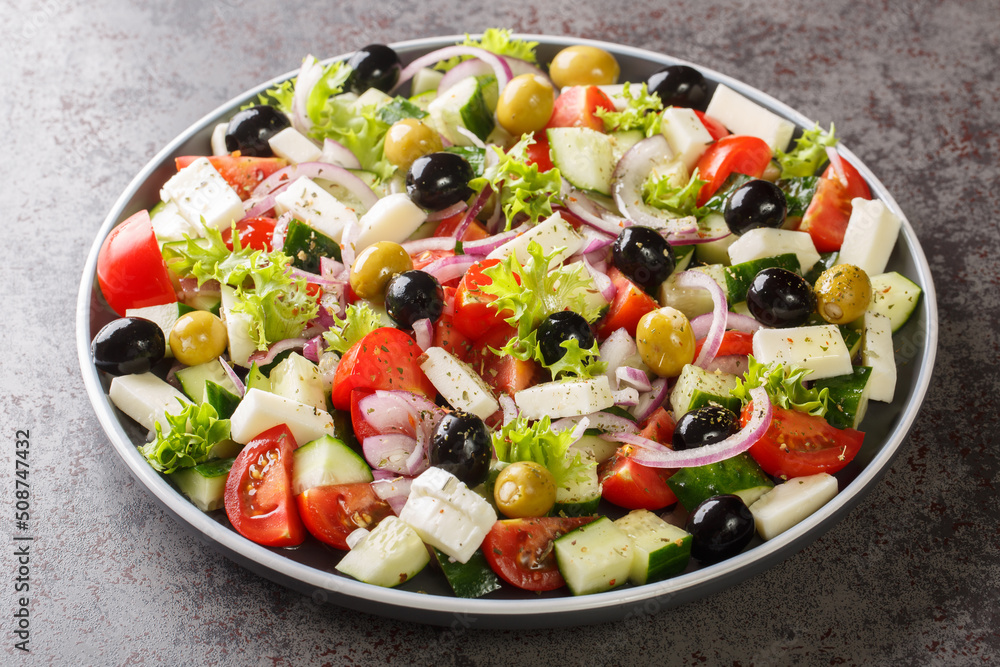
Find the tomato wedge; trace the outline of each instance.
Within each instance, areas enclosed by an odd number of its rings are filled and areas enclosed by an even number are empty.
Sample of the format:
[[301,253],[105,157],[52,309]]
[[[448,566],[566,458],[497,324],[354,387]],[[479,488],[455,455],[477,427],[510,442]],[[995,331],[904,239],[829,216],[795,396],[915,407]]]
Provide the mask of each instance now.
[[739,173],[758,178],[763,174],[771,159],[771,150],[767,143],[757,137],[741,135],[731,135],[723,137],[708,147],[697,163],[700,179],[707,181],[699,193],[697,205],[702,207],[723,184],[731,173]]
[[553,544],[555,539],[581,526],[591,522],[597,517],[540,517],[527,519],[500,520],[495,523],[482,544],[482,551],[494,572],[513,586],[530,591],[547,591],[559,588],[566,584],[557,567]]
[[[441,220],[435,230],[433,236],[438,237],[452,237],[455,231],[466,216],[467,211],[463,210],[447,218]],[[469,241],[487,238],[491,234],[478,221],[473,220],[463,234],[461,240],[464,241]]]
[[554,168],[554,165],[551,158],[551,149],[547,134],[543,131],[533,133],[534,142],[527,147],[526,156],[528,164],[532,164],[537,165],[539,172],[546,172]]
[[334,407],[341,410],[350,410],[352,389],[363,389],[402,390],[421,394],[433,400],[437,393],[434,387],[420,368],[419,359],[422,353],[413,338],[401,330],[389,327],[382,327],[368,334],[345,353],[339,363],[333,378],[331,399]]
[[[257,185],[270,175],[288,165],[286,160],[274,157],[258,157],[224,155],[220,156],[209,156],[208,160],[237,193],[243,201],[248,199]],[[176,169],[180,170],[192,163],[199,156],[182,156],[175,158]]]
[[533,360],[524,361],[508,355],[501,356],[492,352],[489,348],[502,349],[516,333],[516,329],[505,323],[501,323],[474,342],[467,361],[493,390],[496,394],[505,393],[512,397],[518,391],[525,389],[541,380],[543,374],[542,367]]
[[302,521],[309,533],[322,542],[340,550],[348,550],[346,537],[357,528],[371,529],[393,512],[389,504],[376,496],[369,482],[359,483],[334,485],[315,487],[304,491],[295,498]]
[[615,107],[609,97],[596,86],[575,86],[562,89],[555,101],[554,107],[546,128],[569,127],[584,127],[598,131],[604,132],[604,121],[596,115],[597,108],[602,108],[608,111],[614,111]]
[[721,122],[699,110],[693,110],[696,115],[702,123],[711,136],[713,140],[718,140],[726,136],[730,135],[730,133]]
[[846,183],[841,180],[832,165],[827,167],[817,185],[817,190],[799,225],[799,230],[809,233],[818,252],[831,252],[840,250],[853,207],[851,201],[855,198],[871,199],[870,189],[861,174],[846,160],[841,161],[846,179]]
[[473,264],[464,275],[456,290],[454,306],[454,327],[469,339],[476,340],[491,330],[506,325],[504,320],[511,315],[511,311],[499,312],[489,304],[497,298],[480,290],[481,286],[492,285],[492,279],[482,271],[500,263],[499,259],[487,259]]
[[626,445],[618,450],[611,458],[600,464],[598,471],[602,489],[602,497],[616,506],[631,510],[635,509],[660,510],[678,501],[674,493],[665,482],[675,471],[671,469],[651,468],[637,463],[630,457],[631,447]]
[[[728,330],[724,332],[722,341],[716,357],[721,357],[733,355],[739,355],[746,356],[752,354],[752,345],[753,333],[732,330]],[[695,353],[695,358],[697,358],[706,339],[703,338],[696,341]]]
[[[784,479],[826,472],[832,474],[844,468],[857,454],[863,443],[865,433],[852,429],[838,429],[832,426],[823,418],[796,410],[775,407],[771,424],[764,436],[749,449],[750,454],[768,474]],[[742,410],[741,421],[744,426],[752,413],[752,401]]]
[[637,325],[642,316],[658,308],[658,303],[636,285],[629,280],[616,268],[612,267],[608,272],[608,276],[617,289],[615,296],[606,314],[600,323],[597,332],[599,338],[604,339],[619,328],[625,328],[631,336],[635,337]]
[[265,431],[251,440],[237,456],[226,481],[224,497],[225,509],[231,524],[240,534],[254,542],[265,546],[280,547],[294,546],[303,543],[306,534],[291,492],[291,483],[293,452],[298,445],[287,425],[281,424]]
[[[273,249],[271,245],[274,229],[277,221],[273,218],[267,217],[257,217],[242,220],[236,223],[236,233],[242,247],[269,252]],[[228,249],[233,250],[232,233],[232,226],[221,229],[221,237]]]
[[124,316],[127,309],[166,304],[177,301],[175,291],[155,237],[148,212],[144,210],[136,213],[112,230],[105,239],[98,254],[96,273],[101,292],[112,309],[120,316]]

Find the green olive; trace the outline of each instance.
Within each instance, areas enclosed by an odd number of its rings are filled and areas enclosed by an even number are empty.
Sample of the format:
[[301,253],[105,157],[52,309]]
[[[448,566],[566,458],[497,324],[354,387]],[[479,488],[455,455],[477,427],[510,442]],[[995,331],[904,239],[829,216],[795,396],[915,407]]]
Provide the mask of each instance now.
[[661,377],[674,377],[680,374],[684,366],[693,362],[696,342],[690,322],[683,313],[671,307],[664,307],[645,314],[638,323],[636,337],[638,351],[644,363]]
[[832,267],[823,272],[817,280],[814,289],[817,299],[817,312],[828,322],[834,324],[845,324],[851,322],[864,315],[872,299],[872,288],[868,275],[859,267],[847,264]]
[[554,478],[550,471],[538,463],[521,461],[513,463],[503,469],[496,479],[494,490],[494,499],[500,512],[509,518],[541,517],[549,513],[554,505],[556,497],[556,488]]
[[556,54],[549,66],[549,75],[557,87],[595,85],[609,85],[617,83],[620,72],[620,67],[614,56],[605,50],[592,46],[578,45],[565,48]]
[[548,122],[554,108],[555,92],[551,84],[542,76],[528,73],[513,78],[504,88],[499,97],[496,111],[498,121],[503,128],[515,136],[542,130]]
[[390,127],[386,134],[384,144],[384,156],[388,161],[402,170],[407,170],[417,158],[432,153],[441,151],[443,147],[442,141],[439,133],[424,123],[415,119],[409,118],[398,121]]
[[220,356],[225,350],[228,343],[228,336],[226,327],[219,317],[207,311],[194,311],[185,314],[178,318],[170,332],[169,345],[174,357],[180,362],[188,366],[193,366],[206,363]]
[[357,256],[351,268],[349,282],[355,294],[360,298],[377,301],[383,301],[386,286],[393,276],[413,269],[412,259],[400,244],[388,241],[380,241],[366,248]]

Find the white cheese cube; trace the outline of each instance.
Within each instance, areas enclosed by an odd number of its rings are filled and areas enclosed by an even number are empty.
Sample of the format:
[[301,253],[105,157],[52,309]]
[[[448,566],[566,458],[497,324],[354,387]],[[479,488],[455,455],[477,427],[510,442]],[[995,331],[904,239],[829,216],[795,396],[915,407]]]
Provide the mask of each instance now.
[[439,468],[431,467],[414,480],[406,503],[398,517],[412,527],[424,542],[437,548],[455,560],[464,563],[474,554],[497,519],[496,512],[486,500],[472,491],[455,476]]
[[229,155],[229,152],[226,146],[225,137],[228,127],[228,123],[219,123],[214,127],[210,142],[213,155],[220,156]]
[[[624,95],[624,84],[609,84],[597,86],[610,100],[614,106],[616,111],[623,111],[628,105],[630,99]],[[634,88],[630,85],[630,93],[638,89],[638,85]]]
[[531,229],[493,250],[487,255],[487,259],[495,259],[504,260],[513,253],[520,264],[524,265],[530,257],[527,251],[528,245],[533,241],[537,242],[542,248],[544,254],[552,253],[557,248],[561,249],[552,259],[549,264],[550,270],[578,251],[584,244],[584,240],[569,223],[562,219],[561,215],[556,213]]
[[196,225],[191,223],[181,215],[176,202],[170,200],[156,209],[151,216],[151,224],[158,243],[184,240],[185,237],[196,238],[202,236],[202,229],[200,223]]
[[320,159],[323,151],[314,142],[294,128],[288,127],[269,138],[268,143],[275,155],[294,164],[309,162],[314,162]]
[[882,201],[856,198],[852,200],[852,211],[838,258],[838,264],[852,264],[864,270],[870,277],[884,272],[893,249],[897,240],[901,224],[900,218],[890,211]]
[[359,253],[369,246],[381,241],[403,242],[427,220],[427,213],[413,202],[406,193],[401,192],[388,195],[378,200],[360,219],[360,230],[355,241],[355,251]]
[[181,216],[197,228],[204,226],[221,230],[244,217],[243,204],[236,192],[205,157],[200,157],[169,179],[161,188],[161,197],[163,201],[175,203]]
[[862,364],[873,368],[868,382],[869,400],[889,402],[893,400],[897,376],[890,318],[882,314],[869,311],[864,315],[864,330],[862,342]]
[[256,343],[251,335],[252,318],[248,314],[241,312],[233,312],[232,309],[236,304],[235,289],[228,285],[221,285],[221,294],[220,317],[226,325],[230,358],[233,364],[246,368],[250,368],[249,357],[256,349]]
[[786,151],[790,142],[795,128],[793,123],[768,110],[724,85],[719,83],[705,112],[709,116],[719,121],[734,134],[754,136],[764,140],[775,154],[776,150]]
[[808,380],[813,380],[850,374],[852,370],[850,354],[838,327],[834,325],[819,325],[777,329],[761,329],[754,333],[752,343],[753,355],[758,362],[765,364],[779,362],[785,365],[793,365],[812,370],[808,376]]
[[109,397],[115,406],[146,429],[153,431],[155,422],[159,421],[162,427],[167,426],[163,418],[165,413],[177,414],[191,401],[179,391],[152,373],[148,373],[124,375],[113,378],[109,391]]
[[661,117],[661,131],[666,138],[673,152],[681,160],[688,172],[692,171],[698,160],[707,147],[713,141],[711,135],[691,108],[671,107],[663,111]]
[[594,378],[566,381],[556,381],[538,384],[515,393],[515,402],[520,411],[521,416],[531,420],[537,420],[547,415],[552,419],[583,415],[605,409],[615,404],[608,377],[603,375]]
[[805,519],[836,496],[839,488],[836,478],[824,472],[809,476],[793,478],[775,486],[750,505],[749,509],[753,515],[758,533],[763,539],[770,540]]
[[238,443],[245,444],[261,433],[277,425],[284,424],[289,428],[297,443],[301,445],[328,434],[335,435],[335,429],[332,417],[328,412],[306,404],[255,388],[248,390],[230,418],[231,438]]
[[429,380],[450,405],[455,408],[485,419],[498,410],[500,406],[485,381],[469,366],[441,347],[430,347],[424,353],[426,359],[419,365]]
[[790,253],[796,254],[800,264],[800,271],[804,276],[820,258],[810,235],[806,232],[767,228],[750,229],[734,241],[727,249],[732,265],[753,260]]
[[350,222],[357,223],[358,219],[354,211],[346,206],[321,187],[307,177],[300,177],[285,190],[275,197],[275,211],[279,216],[289,212],[297,219],[339,243],[345,226]]

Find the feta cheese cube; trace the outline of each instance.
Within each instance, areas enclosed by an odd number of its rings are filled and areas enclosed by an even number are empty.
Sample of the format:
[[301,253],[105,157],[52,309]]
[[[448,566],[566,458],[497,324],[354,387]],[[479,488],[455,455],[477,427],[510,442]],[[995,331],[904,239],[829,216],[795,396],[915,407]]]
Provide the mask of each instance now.
[[776,329],[761,329],[754,333],[752,345],[755,359],[764,364],[779,362],[785,365],[796,365],[813,371],[807,378],[813,380],[850,374],[852,370],[850,354],[838,327],[834,325],[819,325]]
[[815,475],[793,478],[777,485],[765,493],[749,507],[754,517],[757,530],[763,539],[769,540],[784,532],[809,516],[836,496],[838,489],[837,479],[826,473],[819,473]]
[[774,153],[778,150],[786,151],[790,142],[795,128],[793,123],[768,110],[724,85],[719,83],[705,112],[708,116],[713,117],[735,134],[754,136],[764,140]]
[[864,330],[862,344],[862,363],[873,368],[868,382],[869,400],[889,402],[893,400],[897,376],[890,318],[885,315],[869,311],[864,315]]
[[614,405],[614,399],[607,375],[603,375],[593,378],[568,381],[556,381],[538,384],[515,393],[514,399],[521,415],[527,419],[536,420],[548,415],[551,419],[583,415],[602,410]]
[[297,219],[339,243],[346,225],[352,222],[357,224],[358,218],[354,211],[346,206],[321,187],[307,177],[300,177],[285,190],[275,197],[275,211],[279,216],[289,212]]
[[427,213],[413,202],[407,194],[402,192],[389,195],[378,200],[359,220],[360,230],[355,240],[355,251],[359,253],[369,246],[381,241],[403,242],[419,228],[427,219]]
[[280,424],[286,424],[298,444],[304,444],[327,434],[335,436],[335,429],[332,417],[328,412],[306,404],[255,388],[248,390],[230,418],[231,438],[238,443],[245,444],[261,433]]
[[485,419],[498,410],[500,406],[485,381],[469,366],[441,347],[430,347],[423,354],[427,357],[421,364],[421,368],[429,380],[450,405],[455,408]]
[[852,264],[864,270],[870,277],[884,272],[897,239],[901,225],[901,219],[890,211],[882,201],[857,198],[852,200],[852,211],[838,258],[838,264]]
[[184,240],[185,236],[195,238],[202,236],[202,228],[200,224],[193,224],[181,215],[176,202],[172,201],[165,203],[151,215],[151,223],[156,240],[161,243]]
[[799,261],[801,274],[806,275],[818,260],[820,256],[809,233],[805,232],[768,228],[759,228],[749,230],[734,241],[727,249],[732,265],[754,260],[790,253],[796,254]]
[[711,135],[691,108],[671,107],[663,111],[661,117],[661,132],[666,138],[673,152],[683,163],[688,172],[692,171],[701,155],[712,141]]
[[200,157],[169,179],[161,188],[161,197],[164,202],[175,202],[179,214],[198,229],[203,226],[221,230],[244,217],[243,204],[236,192],[205,157]]
[[557,213],[529,230],[495,249],[487,255],[487,259],[498,259],[502,260],[513,254],[522,265],[530,258],[527,249],[531,241],[537,242],[542,248],[544,254],[548,254],[557,249],[561,249],[550,261],[549,266],[550,270],[578,251],[584,245],[584,240],[569,223],[562,219],[561,215]]
[[191,401],[179,391],[152,373],[148,373],[123,375],[113,378],[109,391],[109,397],[115,406],[146,429],[152,431],[156,422],[160,422],[162,427],[168,426],[163,418],[165,413],[177,414]]
[[318,161],[322,155],[322,151],[314,142],[294,128],[288,127],[268,139],[268,143],[275,155],[294,164]]

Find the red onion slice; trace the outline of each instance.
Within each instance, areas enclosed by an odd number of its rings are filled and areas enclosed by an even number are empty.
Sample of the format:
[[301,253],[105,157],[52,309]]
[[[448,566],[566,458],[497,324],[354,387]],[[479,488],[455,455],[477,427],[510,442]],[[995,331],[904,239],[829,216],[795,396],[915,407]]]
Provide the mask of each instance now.
[[469,268],[477,261],[477,257],[466,255],[454,255],[440,258],[423,267],[423,271],[432,275],[442,284],[463,276]]
[[612,387],[618,389],[618,382],[616,374],[616,369],[624,364],[625,360],[637,353],[637,347],[635,341],[625,328],[620,328],[607,337],[599,348],[599,360],[607,364],[606,374]]
[[315,86],[322,78],[325,68],[311,55],[307,55],[296,78],[292,102],[292,124],[295,129],[304,134],[308,134],[312,127],[312,122],[306,110],[308,99]]
[[501,394],[498,400],[503,412],[503,424],[506,425],[510,423],[516,419],[519,413],[519,411],[513,398],[506,394]]
[[624,216],[635,223],[659,229],[665,228],[665,220],[644,202],[642,195],[642,185],[655,165],[672,155],[669,144],[663,134],[656,134],[637,143],[624,154],[616,166],[612,176],[612,194],[615,202]]
[[645,466],[659,468],[678,468],[702,466],[728,459],[746,451],[766,433],[771,423],[773,412],[772,405],[766,392],[761,386],[750,390],[750,394],[754,408],[749,421],[739,432],[717,443],[687,450],[674,451],[657,442],[639,436],[624,434],[616,434],[613,439],[636,447],[629,455],[635,462]]
[[564,430],[570,428],[584,420],[588,421],[588,428],[596,429],[606,433],[638,433],[639,429],[635,422],[621,416],[599,411],[582,416],[566,417],[553,422],[551,426],[553,430]]
[[434,331],[433,324],[429,318],[424,318],[413,322],[413,329],[416,343],[423,352],[433,345]]
[[224,371],[236,387],[238,397],[241,398],[245,395],[245,385],[238,375],[234,371],[230,364],[220,357],[219,359]]
[[247,200],[244,205],[245,209],[244,219],[260,217],[273,209],[275,205],[275,193],[271,193],[260,198],[252,198]]
[[613,301],[617,292],[617,289],[607,274],[599,270],[590,262],[585,254],[582,258],[582,262],[593,280],[595,286],[600,293],[603,299],[609,303]]
[[832,166],[838,178],[843,186],[847,188],[848,182],[848,178],[843,164],[843,160],[836,148],[829,146],[826,147],[826,152]]
[[693,364],[703,368],[714,359],[720,347],[727,323],[728,309],[727,298],[721,287],[708,275],[699,271],[689,270],[678,273],[676,277],[676,284],[681,287],[706,289],[711,294],[713,301],[712,323],[705,337],[705,341],[699,354]]
[[457,56],[471,56],[479,59],[489,65],[497,79],[498,88],[501,92],[512,77],[511,68],[504,59],[488,51],[477,47],[459,45],[455,45],[433,51],[414,60],[401,71],[398,82],[390,92],[392,94],[413,77],[416,72],[423,68]]
[[374,468],[391,471],[400,474],[406,474],[406,461],[417,446],[416,439],[412,436],[400,434],[388,434],[386,435],[375,435],[365,438],[362,444],[362,452],[367,462]]
[[477,77],[493,73],[493,68],[485,62],[477,58],[462,61],[445,73],[438,84],[437,91],[438,96],[439,96],[453,86],[464,79],[470,77]]
[[463,251],[468,255],[485,256],[500,246],[518,236],[520,232],[519,230],[509,230],[511,231],[499,233],[483,239],[463,243]]
[[310,340],[303,348],[302,356],[310,361],[318,364],[320,355],[325,345],[325,341],[321,335],[318,335]]
[[378,390],[359,401],[359,408],[364,419],[376,430],[381,433],[400,433],[416,437],[417,425],[430,416],[443,415],[444,411],[425,397],[411,392]]
[[491,186],[486,185],[474,201],[472,206],[467,209],[466,214],[460,223],[456,227],[452,234],[455,239],[461,239],[483,207],[493,192]]
[[342,261],[349,271],[353,265],[356,258],[355,242],[360,232],[360,225],[351,219],[344,227],[340,243],[341,247]]
[[[397,476],[388,476],[389,473],[382,472],[387,476],[376,480],[371,483],[372,489],[376,496],[389,503],[395,513],[398,515],[399,511],[408,498],[412,486],[413,478]],[[373,470],[373,475],[377,472]]]
[[630,226],[632,222],[614,215],[604,210],[584,193],[570,186],[564,181],[567,186],[563,193],[562,200],[566,207],[575,215],[586,224],[616,238],[626,226]]
[[652,388],[651,383],[646,373],[640,369],[626,366],[621,366],[614,370],[617,381],[616,386],[620,387],[624,383],[640,392],[649,392]]
[[651,390],[641,395],[638,402],[630,411],[636,418],[639,423],[645,422],[665,401],[668,395],[668,384],[666,378],[658,378],[651,383]]
[[[727,322],[726,326],[727,330],[734,330],[749,333],[753,333],[765,327],[754,318],[734,312],[729,312],[727,316]],[[714,313],[708,313],[698,316],[691,320],[691,326],[696,338],[703,338],[708,332],[714,319]]]
[[453,216],[460,212],[465,210],[468,206],[466,202],[463,200],[441,210],[432,212],[427,216],[426,221],[430,222],[442,220]]
[[613,399],[615,405],[628,408],[636,406],[640,398],[638,390],[632,387],[628,387],[612,392]]
[[323,162],[305,162],[286,167],[270,175],[259,184],[252,193],[254,197],[262,197],[272,193],[278,188],[284,185],[289,184],[301,177],[307,177],[314,180],[324,180],[342,186],[355,196],[366,209],[370,209],[378,200],[378,196],[374,192],[363,180],[343,167]]
[[454,250],[456,245],[455,239],[451,237],[430,237],[428,238],[406,241],[404,241],[401,245],[408,254],[415,255],[426,251],[447,250]]
[[250,354],[248,362],[252,363],[255,362],[260,366],[266,365],[272,363],[279,354],[288,350],[301,350],[309,341],[305,338],[291,338],[275,342],[266,350],[258,350]]
[[342,144],[330,138],[325,138],[324,143],[321,161],[348,169],[362,169],[360,161],[355,154]]

